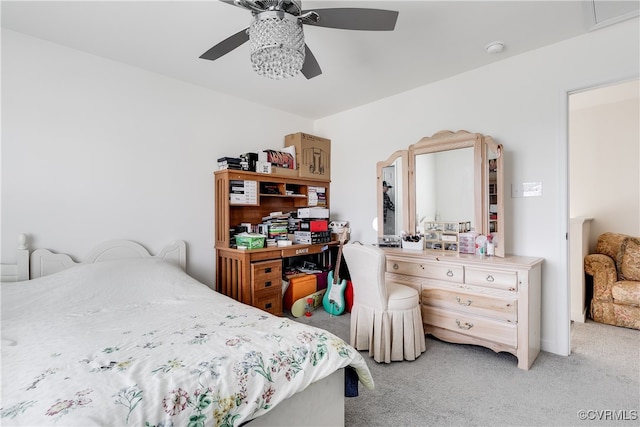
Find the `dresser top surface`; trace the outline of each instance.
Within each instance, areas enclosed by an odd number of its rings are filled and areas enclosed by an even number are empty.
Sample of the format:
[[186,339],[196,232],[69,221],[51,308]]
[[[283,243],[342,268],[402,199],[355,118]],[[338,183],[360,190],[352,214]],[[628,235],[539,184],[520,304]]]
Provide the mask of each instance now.
[[389,259],[402,260],[418,262],[440,262],[489,267],[493,266],[500,267],[509,267],[532,268],[544,262],[544,258],[512,255],[507,255],[503,257],[487,256],[483,257],[476,255],[440,252],[424,251],[396,248],[382,248]]

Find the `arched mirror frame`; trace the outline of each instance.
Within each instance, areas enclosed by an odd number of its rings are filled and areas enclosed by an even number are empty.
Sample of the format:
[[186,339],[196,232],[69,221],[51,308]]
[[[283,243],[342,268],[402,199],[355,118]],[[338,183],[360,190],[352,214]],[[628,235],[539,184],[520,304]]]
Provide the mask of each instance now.
[[413,233],[417,230],[419,219],[416,218],[416,182],[415,178],[416,158],[417,155],[453,150],[472,147],[474,152],[473,156],[474,202],[474,214],[473,223],[477,230],[484,234],[483,205],[484,186],[482,185],[483,179],[483,136],[480,134],[470,133],[466,131],[460,131],[456,132],[448,131],[440,131],[432,136],[422,138],[416,143],[409,146],[409,182],[410,188],[409,195],[409,226]]
[[[496,236],[495,256],[504,257],[505,252],[504,213],[504,175],[502,145],[495,143],[492,137],[460,130],[456,132],[448,131],[440,131],[429,137],[424,137],[414,144],[409,146],[409,154],[408,175],[409,185],[407,213],[409,217],[407,229],[414,234],[418,229],[418,218],[416,218],[416,184],[415,180],[416,156],[422,154],[439,152],[464,148],[473,147],[473,175],[474,185],[473,198],[474,212],[473,221],[474,227],[477,232],[486,236],[493,232]],[[495,158],[495,170],[489,170],[489,158]],[[491,218],[490,208],[494,211],[495,217]],[[493,194],[496,198],[494,203],[490,198]],[[490,193],[490,183],[495,186]],[[489,224],[493,221],[494,225]]]
[[400,235],[401,232],[407,230],[410,223],[408,206],[410,198],[409,195],[409,154],[408,150],[397,150],[387,160],[378,162],[376,166],[377,168],[377,181],[376,185],[377,191],[377,216],[378,238],[384,238],[383,207],[384,203],[383,196],[383,169],[387,167],[394,166],[398,167],[396,175],[398,186],[395,190],[396,198],[396,206],[401,209],[401,214],[396,219],[396,235]]
[[[402,189],[396,202],[404,207],[399,225],[399,231],[406,231],[410,233],[415,233],[417,229],[416,208],[416,184],[415,179],[416,155],[473,147],[474,211],[474,225],[477,231],[484,235],[492,234],[496,235],[495,256],[505,257],[504,201],[504,169],[503,164],[504,158],[502,145],[498,144],[489,136],[460,130],[456,132],[448,131],[439,132],[430,137],[425,137],[416,143],[409,146],[409,150],[400,150],[395,152],[386,160],[377,163],[377,212],[378,238],[384,237],[382,175],[383,168],[396,164],[401,166],[403,172],[397,175],[401,177]],[[495,170],[490,170],[490,159],[495,159]],[[490,210],[494,210],[496,215],[495,219],[491,218]],[[495,196],[496,206],[492,207],[494,201],[490,196]],[[496,188],[491,188],[492,183]]]

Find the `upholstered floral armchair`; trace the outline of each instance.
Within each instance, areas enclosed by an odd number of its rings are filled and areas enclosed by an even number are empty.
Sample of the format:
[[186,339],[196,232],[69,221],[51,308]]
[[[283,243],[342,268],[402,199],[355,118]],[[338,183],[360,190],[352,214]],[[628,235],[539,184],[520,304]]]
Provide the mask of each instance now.
[[622,234],[608,232],[599,236],[596,248],[596,253],[587,255],[584,261],[584,266],[586,274],[593,276],[593,295],[590,312],[594,321],[629,328],[640,329],[640,238],[630,236]]

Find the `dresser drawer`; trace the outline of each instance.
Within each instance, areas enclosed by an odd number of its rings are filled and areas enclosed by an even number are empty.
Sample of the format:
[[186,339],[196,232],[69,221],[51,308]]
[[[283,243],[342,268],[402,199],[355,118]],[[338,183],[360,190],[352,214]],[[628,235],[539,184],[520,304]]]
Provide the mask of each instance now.
[[265,289],[258,291],[254,291],[253,300],[252,305],[257,308],[261,309],[275,315],[282,315],[282,298],[281,285],[276,289]]
[[279,260],[274,261],[270,261],[256,262],[251,264],[251,276],[254,292],[263,289],[272,289],[276,288],[280,291],[282,284],[282,262]]
[[429,263],[418,263],[392,260],[388,260],[386,266],[386,271],[391,273],[422,277],[446,281],[462,283],[464,276],[464,270],[462,266],[455,266],[443,264]]
[[433,288],[422,290],[422,304],[437,307],[446,308],[458,311],[462,313],[480,315],[498,320],[515,323],[517,320],[517,302],[515,298],[502,298],[494,296],[470,293],[466,292]]
[[465,335],[502,344],[516,348],[517,346],[517,327],[515,324],[489,319],[482,317],[440,308],[422,305],[422,315],[424,323],[445,329]]
[[514,271],[510,272],[479,269],[470,268],[466,268],[465,275],[465,284],[477,285],[512,291],[517,291],[517,273]]

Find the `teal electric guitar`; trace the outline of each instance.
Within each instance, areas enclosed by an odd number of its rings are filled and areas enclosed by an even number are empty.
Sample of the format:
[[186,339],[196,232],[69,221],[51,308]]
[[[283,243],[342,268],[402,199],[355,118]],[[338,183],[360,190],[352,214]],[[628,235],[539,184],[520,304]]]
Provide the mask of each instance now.
[[336,266],[334,271],[329,272],[327,280],[328,282],[328,287],[323,298],[323,307],[330,315],[340,315],[344,312],[346,304],[344,294],[347,284],[345,279],[339,281],[339,272],[343,245],[346,239],[347,229],[344,229],[340,236],[340,244],[337,257]]

